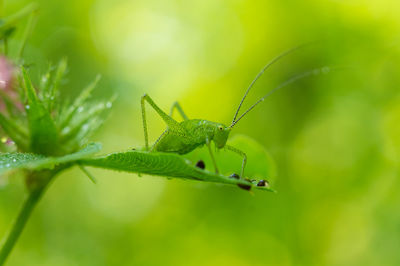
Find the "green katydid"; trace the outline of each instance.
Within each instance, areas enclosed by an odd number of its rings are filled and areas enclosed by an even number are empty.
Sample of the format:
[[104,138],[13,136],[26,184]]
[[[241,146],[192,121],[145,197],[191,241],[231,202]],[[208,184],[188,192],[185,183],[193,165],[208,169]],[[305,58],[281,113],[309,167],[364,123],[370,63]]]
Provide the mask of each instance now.
[[[159,108],[151,98],[146,94],[142,95],[141,102],[142,114],[145,142],[145,147],[146,151],[153,151],[182,154],[186,154],[203,145],[207,145],[212,162],[216,173],[219,173],[218,168],[211,146],[213,141],[217,149],[225,148],[243,157],[240,178],[244,178],[244,172],[247,160],[246,153],[232,146],[226,144],[230,133],[233,128],[245,115],[266,98],[276,91],[300,79],[313,75],[326,72],[327,67],[314,69],[297,75],[290,78],[273,89],[257,101],[241,115],[238,117],[239,112],[242,105],[249,92],[255,83],[268,68],[283,57],[305,45],[301,45],[286,51],[277,56],[267,63],[250,84],[241,100],[230,125],[227,126],[221,123],[198,119],[189,119],[186,115],[178,102],[175,102],[172,106],[169,115]],[[152,108],[158,113],[167,125],[167,128],[155,142],[151,148],[149,148],[145,106],[145,102],[149,103]],[[179,112],[184,121],[179,122],[172,118],[172,114],[175,109]]]

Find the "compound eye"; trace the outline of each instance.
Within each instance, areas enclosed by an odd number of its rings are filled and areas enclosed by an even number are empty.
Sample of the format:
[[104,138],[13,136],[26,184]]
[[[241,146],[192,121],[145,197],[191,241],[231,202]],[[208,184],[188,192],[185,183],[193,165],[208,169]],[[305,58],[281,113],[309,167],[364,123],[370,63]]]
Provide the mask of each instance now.
[[221,131],[224,129],[222,128],[224,127],[220,126],[217,128]]

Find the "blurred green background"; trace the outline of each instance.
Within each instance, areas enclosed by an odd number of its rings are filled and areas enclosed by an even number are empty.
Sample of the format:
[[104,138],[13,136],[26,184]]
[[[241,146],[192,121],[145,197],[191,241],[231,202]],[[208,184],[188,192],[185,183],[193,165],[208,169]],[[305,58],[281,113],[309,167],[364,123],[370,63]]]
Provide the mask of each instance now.
[[[69,82],[64,88],[65,97],[73,97],[99,73],[104,75],[95,96],[102,97],[119,94],[111,117],[93,140],[104,142],[104,152],[123,150],[143,145],[139,96],[146,92],[166,111],[175,100],[179,100],[189,117],[229,123],[245,89],[264,64],[274,56],[289,48],[308,41],[321,40],[318,44],[304,49],[282,60],[259,81],[246,102],[247,107],[269,90],[293,74],[324,65],[352,66],[350,70],[336,72],[303,80],[273,95],[238,124],[234,132],[248,135],[264,145],[275,159],[278,173],[276,187],[278,194],[258,192],[252,194],[234,187],[126,174],[102,170],[90,169],[99,181],[95,186],[77,169],[66,172],[55,181],[35,211],[9,260],[8,265],[359,265],[400,265],[400,195],[399,191],[400,123],[400,2],[396,0],[265,1],[219,0],[170,1],[148,0],[75,0],[63,1],[39,0],[40,14],[36,28],[27,48],[26,58],[40,74],[46,69],[48,62],[57,62],[65,55],[69,62]],[[4,235],[22,202],[25,191],[21,179],[14,178],[0,184],[0,236]],[[163,130],[164,124],[154,113],[149,112],[150,139],[154,140]],[[11,14],[31,1],[5,0],[3,13]],[[22,34],[17,31],[16,42]]]

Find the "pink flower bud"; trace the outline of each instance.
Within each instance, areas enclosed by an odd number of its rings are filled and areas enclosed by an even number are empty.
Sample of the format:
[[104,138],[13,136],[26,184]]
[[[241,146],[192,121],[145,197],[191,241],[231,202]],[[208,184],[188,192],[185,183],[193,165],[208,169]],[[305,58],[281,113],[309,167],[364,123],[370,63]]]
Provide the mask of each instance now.
[[[17,109],[21,111],[23,110],[23,106],[21,102],[19,101],[18,97],[18,93],[14,90],[16,69],[10,60],[8,60],[6,56],[2,55],[0,55],[0,89],[11,101]],[[5,103],[0,98],[0,111],[3,111],[5,108]]]
[[10,61],[4,56],[0,56],[0,89],[7,90],[5,91],[12,89],[14,77],[14,67]]

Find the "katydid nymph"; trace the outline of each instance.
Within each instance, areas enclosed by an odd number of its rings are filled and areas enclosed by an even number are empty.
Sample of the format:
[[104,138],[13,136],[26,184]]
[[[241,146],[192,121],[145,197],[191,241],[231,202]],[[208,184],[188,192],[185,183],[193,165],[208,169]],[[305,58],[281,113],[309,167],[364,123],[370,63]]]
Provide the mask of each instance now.
[[[226,144],[231,131],[237,123],[257,105],[274,92],[300,79],[326,71],[327,68],[319,68],[299,74],[288,79],[270,91],[253,104],[242,114],[238,116],[241,107],[249,92],[256,82],[269,67],[283,57],[303,46],[301,45],[286,51],[274,58],[265,65],[248,87],[237,108],[230,126],[221,123],[200,119],[189,119],[178,102],[175,102],[171,107],[169,115],[159,108],[149,95],[144,94],[141,99],[142,116],[145,140],[145,149],[150,152],[154,151],[161,152],[182,154],[186,154],[201,146],[206,145],[208,149],[212,163],[217,174],[219,173],[217,163],[215,159],[211,145],[211,142],[214,142],[216,148],[220,149],[224,148],[237,154],[242,157],[242,162],[240,178],[244,178],[244,172],[247,160],[246,153],[232,146]],[[161,117],[167,125],[166,129],[150,148],[149,147],[145,105],[146,101]],[[183,119],[180,123],[171,117],[175,109],[178,111]]]

